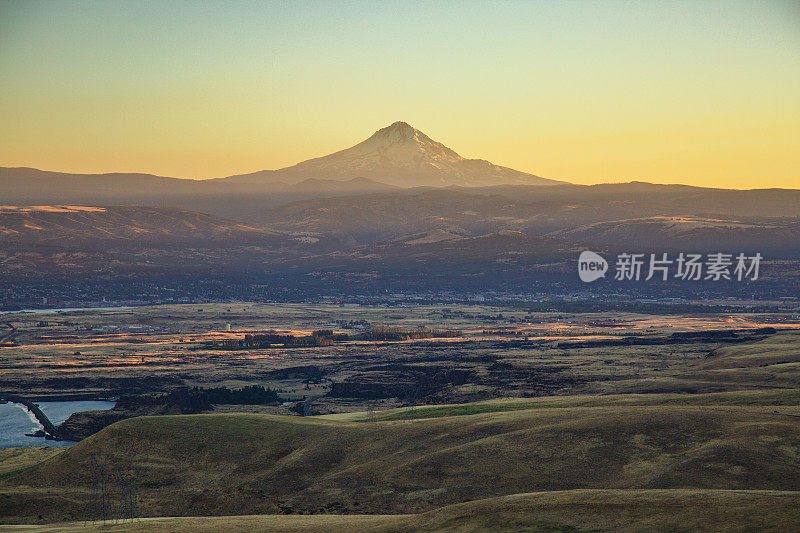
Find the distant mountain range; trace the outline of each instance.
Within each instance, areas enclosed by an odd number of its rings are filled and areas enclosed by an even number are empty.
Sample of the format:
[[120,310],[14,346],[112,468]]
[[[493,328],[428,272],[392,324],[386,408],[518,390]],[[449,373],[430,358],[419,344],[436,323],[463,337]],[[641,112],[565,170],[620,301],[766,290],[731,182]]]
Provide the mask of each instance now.
[[145,174],[69,174],[25,168],[0,168],[0,307],[4,282],[18,303],[37,294],[52,295],[54,275],[65,281],[59,290],[66,298],[75,293],[115,296],[143,291],[162,297],[208,298],[211,290],[217,298],[282,298],[291,293],[305,298],[319,295],[378,294],[394,291],[482,291],[493,288],[548,286],[560,292],[576,280],[573,263],[581,250],[659,252],[760,252],[773,263],[765,271],[770,297],[796,293],[800,240],[800,190],[778,189],[731,190],[636,182],[585,186],[552,181],[482,161],[466,159],[407,124],[398,121],[351,148],[283,169],[210,180],[179,179]]
[[765,219],[744,221],[732,219],[663,216],[598,222],[568,230],[562,230],[550,233],[552,237],[571,241],[604,243],[645,247],[655,244],[662,247],[690,251],[721,251],[762,252],[772,255],[792,250],[800,251],[800,219]]
[[[594,186],[504,186],[477,188],[428,188],[400,189],[389,187],[368,193],[358,189],[364,184],[357,180],[338,182],[356,189],[353,193],[340,189],[297,200],[297,196],[234,194],[196,198],[160,198],[160,202],[183,202],[189,209],[158,205],[114,206],[106,202],[87,206],[37,203],[26,206],[0,203],[0,241],[78,245],[149,243],[249,243],[273,249],[283,243],[331,251],[398,241],[417,244],[428,244],[507,231],[577,243],[594,243],[703,251],[721,248],[794,255],[800,252],[800,190],[764,190],[738,191],[636,183]],[[303,182],[323,192],[329,181]]]
[[[525,220],[532,216],[531,208],[536,209],[537,231],[543,231],[549,220],[548,231],[569,230],[581,225],[597,222],[656,216],[693,216],[711,218],[716,214],[741,216],[791,217],[800,215],[797,191],[773,189],[745,191],[702,188],[682,185],[660,185],[638,182],[584,186],[549,180],[476,159],[467,159],[404,122],[396,122],[350,148],[279,170],[268,170],[210,180],[181,179],[145,174],[118,173],[100,174],[74,174],[25,168],[0,168],[0,205],[134,205],[177,208],[252,221],[274,220],[273,209],[296,202],[310,201],[305,207],[318,206],[316,199],[339,206],[334,197],[374,195],[364,201],[372,207],[385,201],[413,211],[418,207],[409,204],[409,195],[428,200],[418,194],[431,189],[442,189],[437,206],[447,212],[450,194],[458,205],[459,193],[500,197],[503,204],[522,205],[522,212],[513,215]],[[358,199],[354,215],[364,207]]]
[[182,179],[138,173],[79,174],[47,171],[24,167],[0,167],[0,201],[7,203],[133,204],[175,206],[203,210],[210,205],[219,204],[220,197],[235,202],[252,203],[254,197],[267,204],[295,199],[393,190],[397,188],[459,186],[484,186],[505,184],[528,185],[553,185],[565,183],[542,178],[477,159],[467,159],[404,122],[397,122],[378,131],[361,143],[330,155],[302,162],[290,167],[208,180]]
[[267,208],[256,218],[259,223],[284,232],[304,232],[324,242],[331,241],[338,246],[356,246],[399,239],[409,235],[430,234],[432,239],[448,235],[473,237],[506,230],[576,242],[709,250],[721,247],[771,251],[800,251],[800,190],[730,191],[689,187],[630,183],[609,186],[495,187],[468,189],[407,190],[365,195],[310,199]]
[[356,178],[340,181],[310,178],[293,185],[282,183],[258,184],[229,182],[224,180],[201,180],[181,179],[143,174],[118,173],[100,174],[74,174],[45,171],[24,167],[0,167],[0,203],[13,205],[60,204],[90,205],[133,205],[168,206],[215,213],[229,216],[262,209],[266,206],[302,199],[394,190],[394,187],[364,178]]

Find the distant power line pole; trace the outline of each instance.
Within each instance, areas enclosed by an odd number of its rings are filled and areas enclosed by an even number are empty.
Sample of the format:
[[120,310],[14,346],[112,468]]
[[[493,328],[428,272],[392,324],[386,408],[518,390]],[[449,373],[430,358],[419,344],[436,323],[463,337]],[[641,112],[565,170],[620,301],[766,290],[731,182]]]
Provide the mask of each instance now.
[[132,523],[137,517],[135,494],[136,478],[135,472],[132,466],[128,464],[128,467],[119,469],[117,477],[121,490],[120,517],[123,522],[128,518]]
[[[111,492],[117,493],[111,489],[112,478],[108,458],[105,454],[91,454],[90,459],[90,465],[92,476],[92,483],[85,518],[85,523],[92,521],[98,521],[102,520],[104,525],[107,521],[120,519],[123,523],[127,518],[133,521],[138,518],[135,493],[137,483],[136,472],[131,464],[116,468],[114,479],[119,488],[119,513],[114,513],[116,509],[112,509],[112,498]],[[113,506],[116,507],[116,498],[114,498]]]
[[412,423],[416,416],[416,398],[414,392],[409,392],[407,397],[409,404],[409,408],[407,412],[407,417]]
[[107,486],[106,459],[104,455],[92,454],[90,458],[92,473],[92,486],[89,497],[85,522],[102,520],[104,525],[109,516],[109,511],[107,491]]

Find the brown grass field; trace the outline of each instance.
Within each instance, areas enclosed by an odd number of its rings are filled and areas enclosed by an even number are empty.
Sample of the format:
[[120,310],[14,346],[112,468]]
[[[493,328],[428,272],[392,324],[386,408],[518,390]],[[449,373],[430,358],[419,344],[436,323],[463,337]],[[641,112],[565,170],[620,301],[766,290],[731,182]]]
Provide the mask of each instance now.
[[635,532],[687,532],[692,531],[733,532],[759,531],[785,532],[795,530],[800,516],[800,496],[797,492],[676,489],[672,490],[576,490],[518,494],[454,505],[415,515],[258,515],[215,517],[183,517],[147,518],[124,522],[79,522],[23,526],[0,526],[0,531],[53,533],[60,532],[105,531],[170,533],[183,531],[206,532],[226,531],[231,533],[257,531],[281,533],[301,533],[321,531],[358,531],[366,533],[404,533],[430,531],[459,532],[495,531],[518,532],[585,532],[612,531]]
[[[180,516],[308,514],[416,514],[391,526],[426,529],[419,520],[438,520],[436,513],[458,513],[435,527],[446,530],[450,522],[480,529],[484,514],[471,508],[479,500],[496,497],[498,527],[514,529],[517,518],[528,526],[542,504],[555,510],[558,494],[584,494],[557,492],[542,496],[512,496],[545,491],[590,490],[593,506],[574,505],[590,514],[597,512],[597,528],[617,529],[610,516],[613,507],[637,514],[630,523],[660,524],[687,514],[702,522],[703,505],[692,511],[692,497],[668,491],[706,489],[745,518],[771,525],[787,498],[796,504],[796,495],[764,496],[772,491],[800,491],[800,416],[756,406],[616,405],[587,407],[543,407],[423,419],[367,422],[247,414],[144,417],[122,421],[79,443],[40,460],[35,458],[0,478],[0,515],[5,523],[49,523],[80,520],[84,516],[92,484],[92,458],[103,460],[109,473],[109,500],[120,497],[112,473],[132,465],[137,475],[139,516]],[[648,498],[656,494],[673,504],[665,505],[669,512],[644,515],[650,504],[627,505],[603,498]],[[543,523],[540,527],[575,527],[572,511],[563,510],[565,520]],[[277,517],[246,520],[281,521]]]

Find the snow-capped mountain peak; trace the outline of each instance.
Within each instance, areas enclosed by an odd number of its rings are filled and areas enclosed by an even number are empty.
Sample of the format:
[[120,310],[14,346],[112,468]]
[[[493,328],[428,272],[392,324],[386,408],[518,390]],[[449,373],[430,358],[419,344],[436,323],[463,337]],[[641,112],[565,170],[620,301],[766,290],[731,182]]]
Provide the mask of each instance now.
[[432,186],[474,186],[508,184],[546,185],[561,183],[493,164],[484,160],[464,158],[443,144],[432,139],[406,122],[398,121],[377,131],[367,139],[350,148],[325,156],[305,161],[293,166],[275,171],[264,171],[253,174],[231,177],[237,181],[269,180],[295,183],[311,178],[341,180],[363,177],[399,187]]

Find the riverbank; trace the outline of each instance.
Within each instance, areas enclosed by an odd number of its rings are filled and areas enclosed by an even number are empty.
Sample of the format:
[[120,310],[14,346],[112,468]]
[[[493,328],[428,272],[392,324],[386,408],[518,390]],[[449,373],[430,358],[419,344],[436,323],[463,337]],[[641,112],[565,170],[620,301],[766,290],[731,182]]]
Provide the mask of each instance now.
[[0,400],[4,400],[13,403],[23,405],[36,419],[42,427],[44,434],[34,436],[42,436],[47,439],[56,440],[64,440],[55,426],[41,409],[38,404],[24,398],[14,395],[4,395]]
[[31,402],[36,404],[38,409],[49,421],[51,426],[56,427],[56,433],[62,438],[67,437],[64,441],[31,436],[39,431],[45,432],[46,428],[28,407],[23,404],[9,401],[0,405],[0,449],[15,447],[60,447],[72,445],[78,439],[68,439],[69,435],[61,435],[58,427],[75,413],[91,411],[104,411],[114,407],[114,402],[90,400],[84,401],[63,401]]

